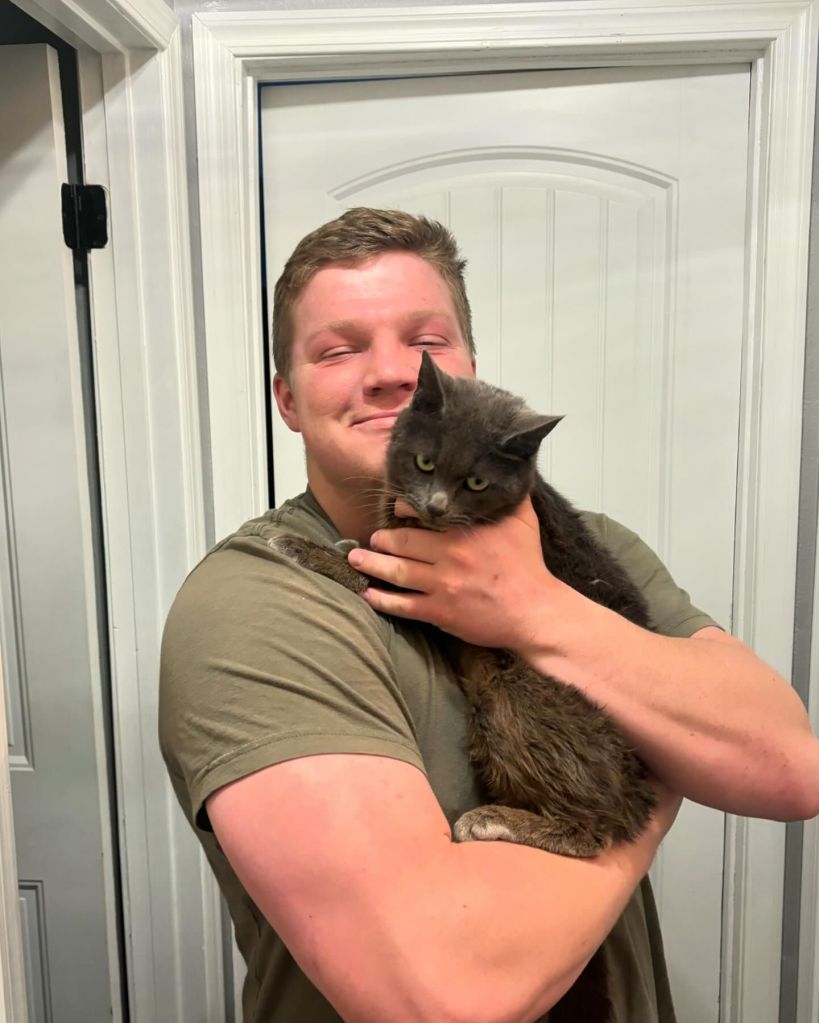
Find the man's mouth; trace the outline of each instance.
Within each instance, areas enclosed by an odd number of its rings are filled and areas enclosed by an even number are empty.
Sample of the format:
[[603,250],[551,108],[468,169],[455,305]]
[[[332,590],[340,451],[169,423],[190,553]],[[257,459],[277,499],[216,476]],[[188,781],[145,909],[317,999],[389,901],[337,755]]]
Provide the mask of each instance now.
[[394,410],[389,412],[375,413],[371,415],[358,418],[353,425],[358,426],[367,424],[375,428],[391,428],[394,424],[402,410]]

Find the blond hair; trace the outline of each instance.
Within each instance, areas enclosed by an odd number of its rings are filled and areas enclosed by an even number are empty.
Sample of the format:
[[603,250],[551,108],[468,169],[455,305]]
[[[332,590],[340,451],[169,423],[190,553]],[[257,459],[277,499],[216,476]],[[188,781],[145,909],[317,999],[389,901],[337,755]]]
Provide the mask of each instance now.
[[460,257],[454,237],[449,230],[437,221],[396,210],[357,207],[348,210],[336,219],[321,226],[304,237],[295,248],[275,286],[272,328],[272,350],[276,370],[285,380],[289,377],[293,339],[293,311],[296,301],[315,274],[328,265],[354,266],[385,252],[402,251],[413,253],[426,261],[440,274],[450,291],[462,336],[471,357],[475,356],[470,309],[464,282],[465,260]]

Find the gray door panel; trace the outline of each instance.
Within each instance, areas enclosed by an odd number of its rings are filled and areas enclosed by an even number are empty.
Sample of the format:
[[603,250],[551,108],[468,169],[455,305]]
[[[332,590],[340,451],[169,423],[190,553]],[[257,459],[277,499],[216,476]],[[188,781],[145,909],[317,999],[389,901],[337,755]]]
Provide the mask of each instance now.
[[0,526],[5,541],[0,559],[0,616],[10,734],[13,801],[30,1016],[33,1022],[91,1023],[120,1017],[114,901],[114,875],[102,712],[101,679],[88,471],[72,259],[62,241],[60,184],[67,180],[59,78],[55,51],[42,44],[3,47],[0,53],[0,355],[0,464]]

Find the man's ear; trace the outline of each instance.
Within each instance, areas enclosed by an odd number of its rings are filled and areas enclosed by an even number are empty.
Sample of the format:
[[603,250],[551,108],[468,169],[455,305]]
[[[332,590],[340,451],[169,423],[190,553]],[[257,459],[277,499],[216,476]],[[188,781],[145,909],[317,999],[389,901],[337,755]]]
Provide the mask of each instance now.
[[293,391],[287,381],[280,374],[276,373],[273,382],[273,393],[281,417],[290,430],[294,432],[301,432],[299,426]]

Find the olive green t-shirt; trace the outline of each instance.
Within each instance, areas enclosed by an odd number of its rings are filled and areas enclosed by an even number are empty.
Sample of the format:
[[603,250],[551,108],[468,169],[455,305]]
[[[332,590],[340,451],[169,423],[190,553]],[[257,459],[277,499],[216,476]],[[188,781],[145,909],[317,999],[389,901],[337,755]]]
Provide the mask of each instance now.
[[[329,580],[287,561],[267,543],[277,533],[297,533],[318,541],[334,542],[340,537],[309,492],[248,523],[210,552],[185,581],[169,614],[162,645],[159,721],[161,749],[178,799],[201,842],[229,906],[239,946],[249,968],[243,994],[244,1023],[338,1023],[340,1016],[304,975],[239,882],[216,841],[207,818],[206,799],[220,787],[267,766],[306,755],[336,753],[375,754],[408,762],[424,772],[450,824],[482,801],[468,757],[464,698],[448,666],[435,648],[434,631],[415,623],[377,615],[362,599]],[[673,1023],[674,1019],[654,902],[646,879],[636,892],[604,945],[618,1023]],[[686,637],[714,622],[691,604],[650,549],[635,534],[602,515],[585,514],[586,523],[621,562],[648,602],[652,619],[663,635]]]

